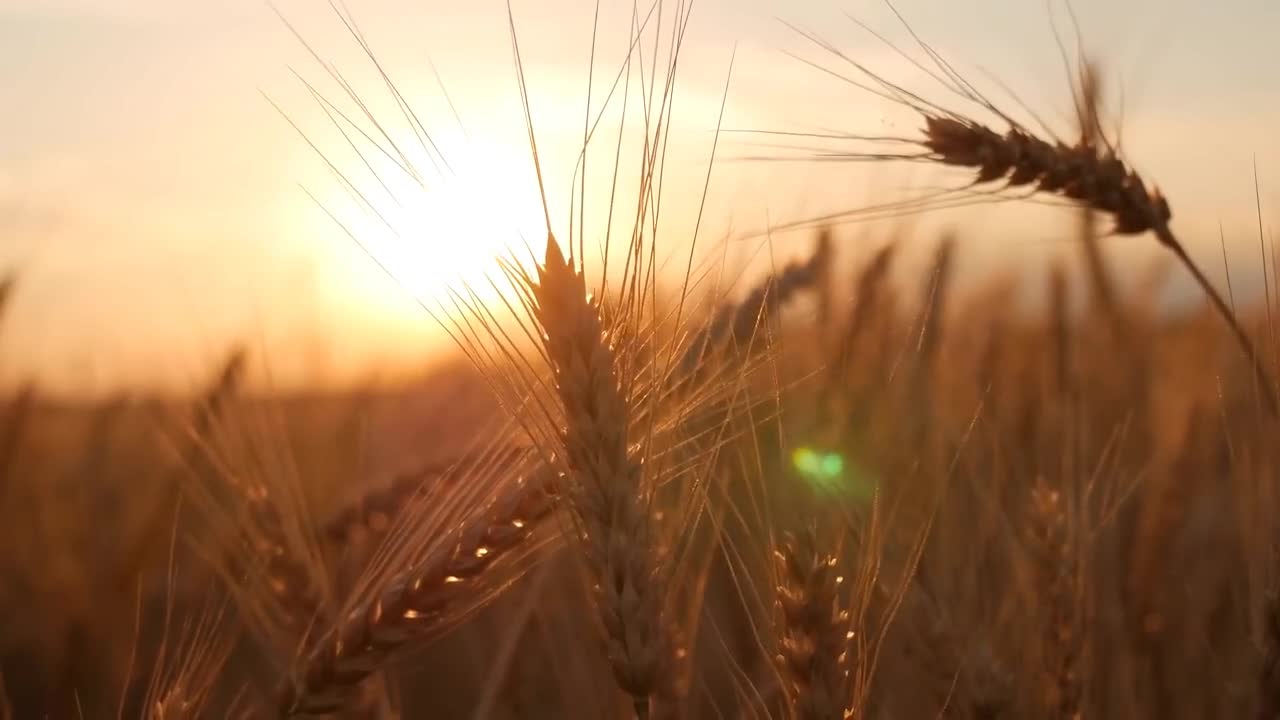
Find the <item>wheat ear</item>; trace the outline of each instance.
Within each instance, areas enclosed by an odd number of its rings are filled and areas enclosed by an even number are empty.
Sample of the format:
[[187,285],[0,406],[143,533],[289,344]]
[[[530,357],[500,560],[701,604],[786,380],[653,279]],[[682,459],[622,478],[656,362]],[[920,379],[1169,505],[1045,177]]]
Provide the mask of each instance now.
[[216,599],[207,603],[196,618],[183,622],[174,648],[163,647],[157,663],[163,668],[153,679],[146,696],[143,717],[147,720],[194,720],[204,716],[215,685],[234,649],[238,638],[237,628],[229,621],[225,606]]
[[841,579],[838,575],[836,556],[819,551],[815,529],[798,535],[788,534],[774,552],[780,581],[777,589],[778,621],[778,659],[784,675],[789,700],[796,717],[806,720],[839,720],[843,715],[848,635],[850,624],[849,613],[840,607],[839,590]]
[[[226,408],[242,382],[246,366],[246,357],[242,349],[231,355],[211,390],[198,403],[193,423],[194,443],[190,449],[191,463],[203,465],[196,472],[211,472],[235,495],[233,501],[240,511],[236,519],[240,551],[248,551],[249,566],[235,569],[250,571],[252,581],[261,581],[273,601],[269,608],[273,622],[279,622],[290,635],[299,636],[305,632],[323,606],[326,592],[315,571],[290,537],[285,515],[267,483],[253,474],[219,463],[209,442],[217,424],[225,421]],[[232,559],[233,566],[243,559]]]
[[726,344],[742,344],[750,348],[755,339],[762,316],[772,313],[803,291],[817,286],[829,270],[831,254],[830,234],[820,234],[813,254],[804,262],[795,261],[785,266],[781,272],[769,276],[759,284],[738,304],[721,306],[715,313],[709,322],[690,339],[681,358],[679,377],[682,382],[697,376],[699,365],[706,357]]
[[565,415],[561,436],[567,473],[565,495],[576,519],[587,567],[593,582],[594,599],[602,622],[609,659],[618,685],[632,697],[637,718],[649,717],[650,697],[666,684],[671,667],[672,639],[664,617],[665,579],[657,561],[653,525],[642,480],[641,462],[630,446],[632,410],[617,373],[615,352],[594,303],[588,298],[583,275],[562,254],[554,238],[549,233],[543,267],[538,268],[536,281],[530,280],[534,317],[543,330],[543,346],[554,371],[556,392]]
[[1082,651],[1078,606],[1079,600],[1079,569],[1072,543],[1070,521],[1061,493],[1049,488],[1042,480],[1031,492],[1031,515],[1038,589],[1045,606],[1048,624],[1045,630],[1045,676],[1049,699],[1047,716],[1058,720],[1078,720],[1082,715],[1081,655]]
[[[468,477],[467,473],[449,472],[460,462],[479,463],[479,459],[468,458],[453,463],[428,465],[413,472],[398,475],[386,486],[368,491],[333,514],[322,526],[322,536],[339,549],[351,544],[364,544],[387,532],[405,509],[410,507],[426,493],[443,492],[442,483],[454,484]],[[524,457],[523,449],[512,447],[503,450],[499,456],[487,458],[483,462],[493,462],[511,468]]]
[[364,602],[347,613],[304,660],[293,677],[279,691],[278,706],[283,717],[329,713],[346,707],[361,683],[385,663],[389,655],[411,642],[429,638],[444,628],[449,620],[455,618],[462,604],[472,605],[492,565],[517,553],[551,511],[550,478],[543,473],[517,483],[515,487],[503,493],[489,511],[464,526],[448,544],[412,570],[395,576]]
[[1116,234],[1139,234],[1150,231],[1179,260],[1204,292],[1228,326],[1251,363],[1270,413],[1280,414],[1276,391],[1260,355],[1230,306],[1188,254],[1170,228],[1171,210],[1166,198],[1156,189],[1148,189],[1143,179],[1108,148],[1083,142],[1075,146],[1049,143],[1016,126],[1001,134],[975,121],[924,113],[926,127],[921,145],[929,151],[928,160],[977,170],[975,185],[1003,180],[1008,187],[1030,187],[1036,192],[1059,195],[1114,217]]
[[877,309],[877,300],[881,290],[892,267],[897,248],[896,243],[887,243],[878,250],[860,272],[856,281],[856,291],[855,300],[840,343],[838,356],[833,368],[839,372],[842,381],[859,343],[870,324]]

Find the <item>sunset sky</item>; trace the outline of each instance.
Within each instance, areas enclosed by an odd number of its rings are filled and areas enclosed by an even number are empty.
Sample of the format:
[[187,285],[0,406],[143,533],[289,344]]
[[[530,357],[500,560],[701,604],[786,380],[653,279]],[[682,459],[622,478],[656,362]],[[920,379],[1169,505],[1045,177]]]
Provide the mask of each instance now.
[[[391,219],[406,239],[393,242],[368,215],[356,220],[351,196],[271,101],[313,138],[322,152],[360,170],[293,69],[347,112],[352,104],[262,0],[3,0],[0,4],[0,259],[0,270],[19,272],[18,292],[0,327],[0,385],[36,378],[54,389],[104,391],[119,384],[182,385],[204,376],[231,341],[260,345],[281,377],[354,376],[387,357],[404,368],[443,343],[432,322],[325,213],[339,215],[410,290],[431,303],[448,283],[476,282],[519,231],[540,243],[541,213],[519,101],[504,1],[347,0],[364,35],[450,163],[452,172],[434,172],[426,155],[417,154],[429,191],[404,187],[412,200]],[[1123,130],[1125,154],[1172,199],[1177,231],[1219,276],[1218,222],[1227,228],[1237,288],[1260,284],[1252,162],[1256,156],[1266,225],[1280,206],[1280,93],[1273,40],[1280,31],[1280,4],[1271,0],[1075,0],[1085,45],[1101,59]],[[680,253],[694,225],[731,57],[736,52],[723,125],[734,128],[908,134],[916,128],[885,103],[788,56],[825,57],[781,21],[813,31],[851,55],[937,97],[938,89],[847,17],[846,12],[907,45],[902,29],[880,0],[696,0],[679,71],[666,174],[664,248]],[[1069,133],[1069,96],[1050,18],[1075,42],[1065,3],[1021,0],[898,0],[912,27],[1001,102],[1017,108],[988,78],[995,77]],[[729,163],[731,157],[759,153],[746,135],[722,136],[700,236],[708,246],[766,224],[888,199],[917,179],[901,166]],[[589,0],[513,0],[554,223],[566,233],[570,181],[582,137],[594,3]],[[278,7],[329,64],[341,71],[405,148],[417,145],[374,70],[325,0],[280,0]],[[973,240],[964,272],[977,278],[1002,263],[1028,268],[1062,245],[1043,216],[991,205],[963,216],[962,238]],[[632,3],[602,0],[593,103],[598,107],[624,57]],[[587,211],[603,218],[617,123],[591,146]],[[732,242],[729,255],[747,259],[761,248],[760,240]],[[1145,253],[1150,238],[1119,238],[1118,252]],[[785,241],[773,247],[779,256],[804,252],[807,244]],[[377,194],[367,174],[355,184]]]

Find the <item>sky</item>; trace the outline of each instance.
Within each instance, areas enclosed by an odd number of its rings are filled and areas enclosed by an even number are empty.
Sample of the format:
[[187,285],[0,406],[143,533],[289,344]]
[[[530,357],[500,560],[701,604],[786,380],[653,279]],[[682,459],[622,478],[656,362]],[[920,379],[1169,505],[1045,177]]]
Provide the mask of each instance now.
[[[347,0],[347,10],[379,62],[371,63],[327,0],[257,1],[0,0],[0,104],[13,110],[0,115],[0,273],[15,273],[18,288],[0,325],[0,386],[35,380],[54,391],[107,393],[124,386],[184,386],[204,378],[232,343],[256,346],[279,383],[367,377],[382,368],[413,368],[440,354],[449,342],[420,305],[437,306],[449,286],[485,287],[496,256],[542,238],[543,214],[521,107],[505,1]],[[1163,1],[898,0],[895,6],[917,32],[1004,107],[1031,107],[1070,137],[1070,97],[1054,25],[1073,51],[1078,41],[1103,63],[1109,118],[1121,128],[1125,156],[1172,199],[1176,230],[1216,277],[1222,275],[1218,224],[1225,228],[1236,289],[1260,286],[1254,163],[1266,229],[1280,206],[1280,100],[1272,41],[1280,27],[1280,5],[1271,0]],[[911,88],[950,101],[941,88],[858,24],[864,24],[921,58],[884,0],[696,0],[680,55],[666,151],[661,248],[678,259],[697,229],[701,251],[755,268],[808,251],[804,236],[779,236],[766,243],[755,231],[773,224],[890,200],[932,181],[916,167],[877,163],[743,162],[745,156],[791,152],[759,145],[783,139],[714,129],[910,134],[918,128],[913,116],[804,62],[837,63],[799,31],[809,32]],[[588,99],[598,113],[626,54],[634,5],[620,0],[590,0],[511,0],[553,225],[565,236]],[[919,220],[914,233],[927,243],[932,225],[954,224],[964,242],[963,275],[977,282],[1004,268],[1035,275],[1047,256],[1064,251],[1062,213],[1001,204]],[[614,158],[623,156],[619,197],[633,195],[641,94],[632,90],[618,156],[619,93],[615,93],[587,153],[587,229],[596,243],[606,219]],[[425,150],[377,68],[388,74],[439,152]],[[350,151],[379,126],[405,157]],[[1149,237],[1108,240],[1115,258],[1155,256]],[[357,93],[378,123],[363,117],[327,68]],[[846,251],[856,257],[875,233],[849,231]],[[660,22],[669,26],[677,6],[668,2]],[[356,123],[331,122],[338,111]]]

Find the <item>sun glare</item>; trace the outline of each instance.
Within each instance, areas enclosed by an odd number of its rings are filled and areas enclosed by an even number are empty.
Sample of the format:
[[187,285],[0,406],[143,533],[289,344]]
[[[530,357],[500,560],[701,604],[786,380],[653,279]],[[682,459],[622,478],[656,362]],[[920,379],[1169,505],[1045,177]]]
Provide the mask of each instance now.
[[[350,219],[342,219],[354,237],[410,296],[433,310],[452,312],[454,292],[488,303],[511,285],[499,268],[500,257],[531,267],[529,247],[540,253],[545,233],[545,222],[536,182],[527,166],[527,151],[472,142],[446,152],[447,166],[440,161],[420,182],[387,160],[383,167],[373,166],[378,176],[369,184],[377,193],[359,186],[361,196]],[[343,197],[350,209],[350,197]]]

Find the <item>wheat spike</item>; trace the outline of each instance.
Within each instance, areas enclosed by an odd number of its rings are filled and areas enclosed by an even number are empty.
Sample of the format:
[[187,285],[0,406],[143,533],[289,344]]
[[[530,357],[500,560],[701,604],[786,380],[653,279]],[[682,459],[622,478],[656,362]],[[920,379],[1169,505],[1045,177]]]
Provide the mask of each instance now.
[[481,604],[490,569],[499,561],[514,556],[551,512],[550,478],[544,473],[519,482],[501,496],[489,510],[459,530],[443,549],[410,571],[395,575],[366,601],[358,604],[326,634],[280,690],[278,704],[282,716],[289,717],[335,712],[347,706],[363,681],[385,664],[389,655],[411,642],[431,638],[462,612]]
[[567,473],[566,496],[574,514],[605,635],[607,652],[618,685],[632,697],[637,717],[649,717],[650,697],[665,685],[674,648],[664,615],[665,581],[655,554],[654,530],[642,481],[642,467],[630,444],[632,413],[615,368],[615,352],[594,303],[588,298],[583,275],[562,255],[554,238],[549,233],[544,263],[530,289],[535,300],[534,315],[544,332],[543,343],[555,374],[555,388],[565,415],[562,437]]
[[839,588],[841,583],[836,566],[836,556],[819,551],[816,531],[812,529],[800,535],[787,535],[774,553],[780,580],[777,590],[779,653],[778,658],[787,682],[788,697],[796,717],[806,720],[837,720],[843,716],[847,637],[850,625],[849,613],[840,607]]
[[1052,144],[1015,125],[1002,135],[980,123],[957,117],[945,117],[925,112],[924,148],[929,151],[928,160],[976,170],[975,185],[1003,180],[1007,187],[1031,187],[1037,192],[1062,196],[1113,217],[1115,234],[1130,235],[1152,232],[1193,277],[1232,332],[1251,364],[1271,414],[1280,414],[1274,385],[1257,349],[1230,306],[1177,239],[1169,225],[1172,215],[1168,201],[1157,189],[1149,189],[1143,179],[1110,148],[1100,144],[1082,142],[1078,145]]
[[977,171],[976,184],[1004,180],[1009,187],[1031,186],[1037,191],[1066,197],[1113,216],[1115,220],[1114,232],[1121,234],[1138,234],[1166,227],[1172,215],[1167,200],[1156,190],[1148,190],[1144,181],[1115,154],[1090,145],[1069,146],[1061,143],[1051,144],[1016,126],[1002,135],[980,123],[964,119],[925,114],[924,146],[932,152],[934,160],[946,164],[972,168]]
[[831,253],[831,240],[829,234],[824,233],[819,236],[814,252],[807,261],[789,263],[781,272],[769,276],[751,290],[747,297],[735,305],[726,305],[719,308],[708,323],[689,340],[680,361],[679,380],[685,383],[696,376],[699,364],[709,355],[726,344],[743,345],[749,349],[753,346],[762,317],[767,317],[802,291],[815,287],[824,277],[829,268]]
[[1078,606],[1079,600],[1079,570],[1072,544],[1070,520],[1061,494],[1047,486],[1042,479],[1031,492],[1031,515],[1038,588],[1047,611],[1048,626],[1045,630],[1046,665],[1044,669],[1049,699],[1047,705],[1049,716],[1058,720],[1079,720],[1082,716],[1083,689],[1081,682],[1081,656],[1082,652]]
[[338,511],[323,525],[322,533],[331,543],[340,548],[353,543],[366,543],[389,530],[404,509],[409,507],[427,492],[442,492],[441,483],[453,483],[468,477],[467,473],[451,472],[459,462],[476,464],[482,462],[511,467],[525,456],[521,448],[506,448],[497,454],[487,450],[482,457],[470,458],[447,464],[434,464],[420,468],[414,472],[397,475],[390,483],[383,487],[372,489]]

